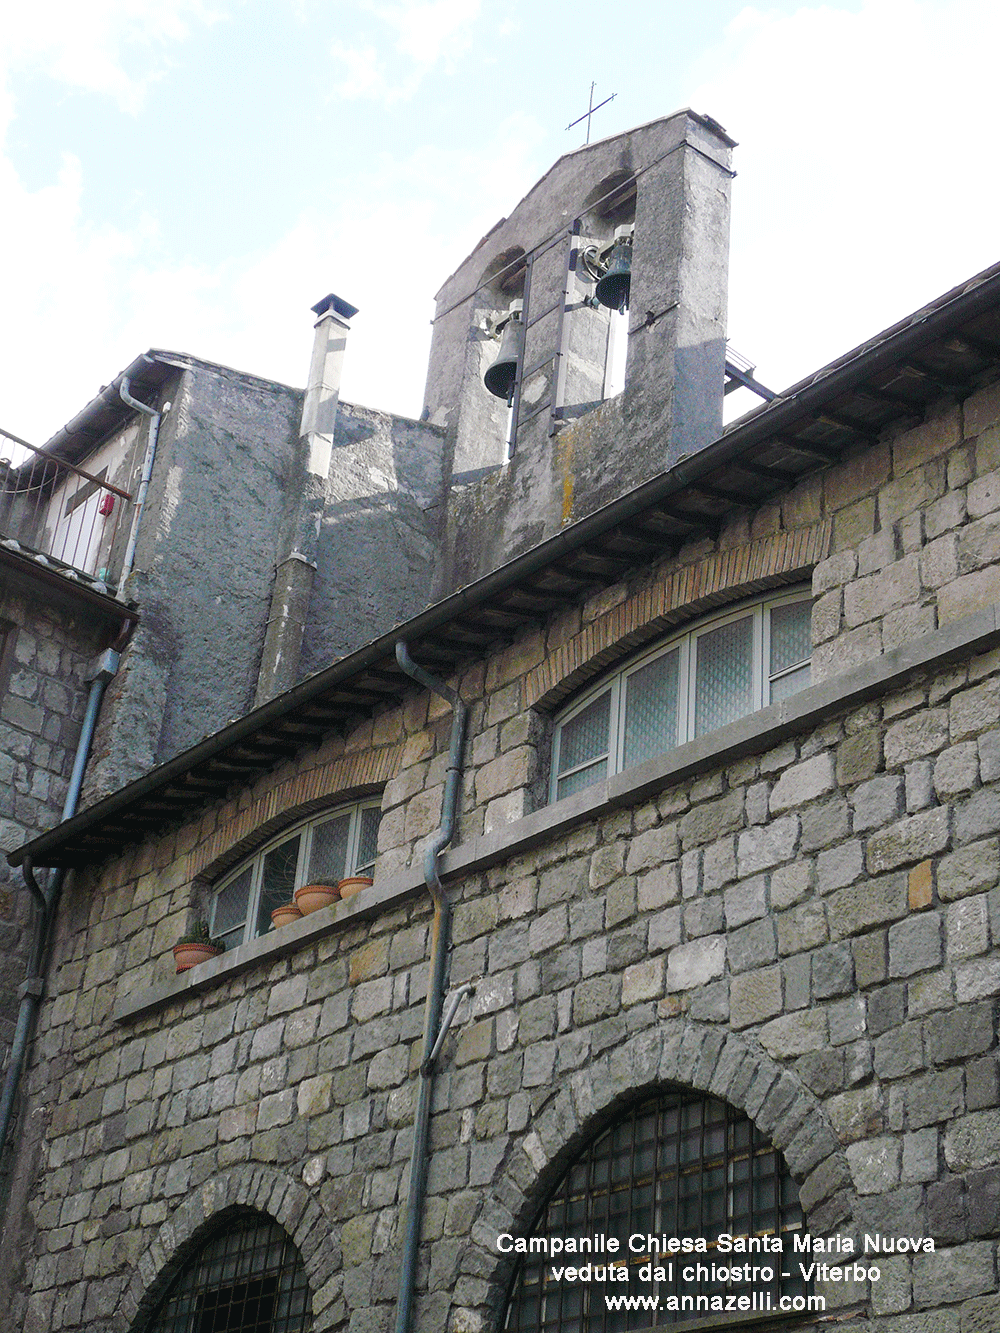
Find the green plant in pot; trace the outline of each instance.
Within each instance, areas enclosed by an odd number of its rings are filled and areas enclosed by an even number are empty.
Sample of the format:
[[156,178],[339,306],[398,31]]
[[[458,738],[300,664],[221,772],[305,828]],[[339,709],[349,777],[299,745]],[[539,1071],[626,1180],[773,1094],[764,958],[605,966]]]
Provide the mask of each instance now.
[[203,920],[198,920],[190,932],[182,936],[173,947],[176,973],[180,973],[208,959],[216,956],[225,950],[224,940],[210,937],[207,923]]

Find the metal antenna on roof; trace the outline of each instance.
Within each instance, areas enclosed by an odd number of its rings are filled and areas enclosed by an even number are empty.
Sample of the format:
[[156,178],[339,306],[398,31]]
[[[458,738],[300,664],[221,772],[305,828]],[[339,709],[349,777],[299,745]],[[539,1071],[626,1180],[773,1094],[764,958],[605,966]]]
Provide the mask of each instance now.
[[595,107],[593,103],[594,90],[596,85],[593,81],[590,86],[590,94],[589,99],[588,112],[583,115],[572,122],[566,127],[567,131],[586,119],[587,125],[585,144],[589,144],[590,126],[591,118],[595,111],[600,109],[614,99],[617,94],[613,94],[604,100]]

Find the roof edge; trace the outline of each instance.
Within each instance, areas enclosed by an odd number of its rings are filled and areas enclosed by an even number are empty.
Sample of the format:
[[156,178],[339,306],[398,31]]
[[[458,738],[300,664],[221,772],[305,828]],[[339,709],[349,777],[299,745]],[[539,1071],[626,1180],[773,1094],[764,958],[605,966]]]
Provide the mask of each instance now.
[[956,287],[866,344],[860,346],[758,410],[740,419],[709,445],[517,557],[395,627],[361,649],[341,659],[65,822],[7,855],[8,864],[19,866],[29,857],[41,865],[59,863],[44,860],[68,840],[180,776],[198,764],[313,700],[349,677],[393,656],[397,640],[414,640],[446,624],[451,618],[486,602],[502,590],[550,564],[593,537],[662,502],[725,463],[757,446],[891,362],[987,307],[1000,303],[1000,267],[998,263]]

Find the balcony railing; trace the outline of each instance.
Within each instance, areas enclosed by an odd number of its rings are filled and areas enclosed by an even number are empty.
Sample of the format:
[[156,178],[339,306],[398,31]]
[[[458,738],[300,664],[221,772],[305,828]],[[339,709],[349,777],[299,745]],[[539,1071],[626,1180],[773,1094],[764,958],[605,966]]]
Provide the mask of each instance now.
[[128,539],[132,510],[132,495],[106,479],[107,467],[91,473],[0,429],[0,548],[24,554],[73,577],[88,576],[88,581],[114,591]]

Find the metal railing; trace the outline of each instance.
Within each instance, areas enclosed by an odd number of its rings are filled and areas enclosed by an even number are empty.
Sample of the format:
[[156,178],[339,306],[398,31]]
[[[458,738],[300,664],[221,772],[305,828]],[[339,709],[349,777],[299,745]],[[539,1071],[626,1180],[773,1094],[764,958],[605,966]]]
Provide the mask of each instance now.
[[0,547],[44,558],[46,565],[88,576],[95,582],[113,588],[127,542],[133,495],[106,480],[107,467],[91,473],[0,429]]

